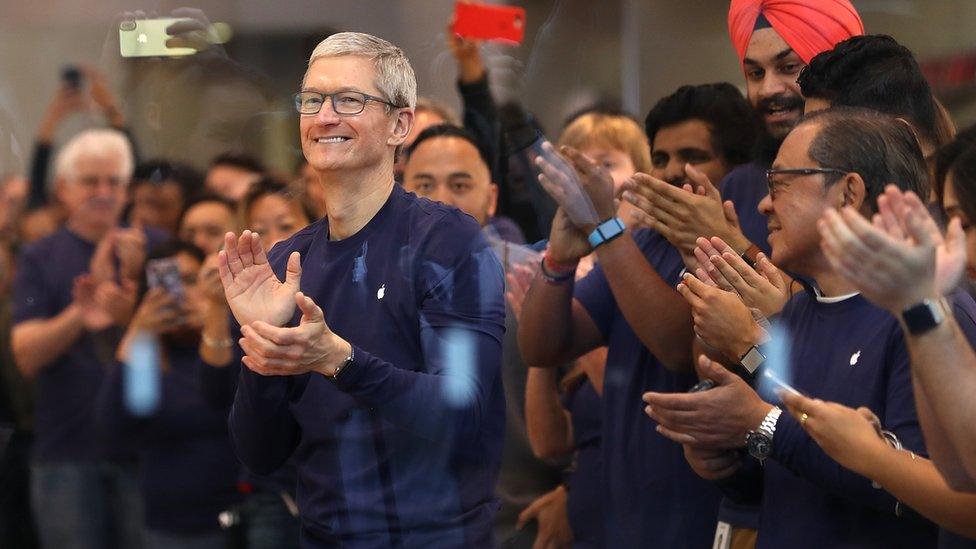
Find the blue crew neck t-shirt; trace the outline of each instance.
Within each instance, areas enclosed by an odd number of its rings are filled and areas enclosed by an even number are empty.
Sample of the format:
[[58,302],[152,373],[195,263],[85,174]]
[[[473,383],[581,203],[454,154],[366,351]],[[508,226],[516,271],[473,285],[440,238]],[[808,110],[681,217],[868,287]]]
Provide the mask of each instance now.
[[719,184],[719,189],[723,200],[733,200],[743,234],[754,244],[768,255],[771,251],[768,242],[768,217],[759,212],[758,205],[768,194],[768,185],[766,177],[766,167],[758,162],[750,162],[733,168]]
[[[906,449],[926,455],[912,390],[909,355],[902,330],[896,318],[858,295],[836,302],[824,302],[808,290],[793,297],[783,310],[782,320],[792,336],[793,385],[804,394],[852,407],[867,406],[879,417],[884,428],[894,433]],[[896,499],[885,491],[873,487],[871,481],[848,470],[828,457],[790,414],[783,413],[777,423],[771,457],[766,460],[763,473],[764,486],[757,548],[799,547],[932,547],[936,542],[936,527],[926,521],[895,516]],[[976,340],[976,305],[969,296],[958,292],[951,299],[957,320],[970,343]]]
[[[685,392],[697,382],[697,375],[676,373],[667,370],[638,339],[619,308],[599,263],[575,288],[575,298],[581,303],[603,335],[608,351],[603,393],[602,456],[604,487],[603,499],[606,522],[604,530],[607,547],[642,547],[697,548],[710,546],[714,535],[720,494],[716,487],[696,475],[685,460],[682,447],[656,432],[656,424],[646,416],[641,398],[644,392]],[[679,252],[657,233],[644,229],[634,233],[634,239],[650,264],[670,286],[677,286],[684,266]]]
[[[41,369],[36,376],[36,399],[33,459],[41,463],[85,462],[101,459],[130,458],[126,449],[104,444],[99,441],[94,424],[94,410],[96,397],[107,370],[114,360],[115,350],[86,331],[63,354]],[[74,278],[89,271],[89,264],[96,246],[63,226],[53,234],[26,247],[18,257],[16,274],[12,291],[14,325],[31,320],[44,320],[57,316],[73,302],[72,294]],[[146,231],[147,245],[150,249],[168,238],[161,231]]]
[[273,248],[268,259],[279,278],[283,278],[288,255],[297,249],[302,255],[301,290],[322,308],[329,328],[353,345],[355,358],[334,381],[316,373],[287,377],[263,377],[243,367],[230,417],[232,438],[242,463],[259,473],[271,472],[292,455],[298,471],[298,501],[301,515],[303,547],[347,546],[352,547],[483,547],[492,545],[492,520],[498,504],[493,492],[500,464],[506,409],[500,370],[505,313],[503,273],[500,265],[473,218],[456,209],[419,198],[395,185],[386,203],[358,233],[340,241],[329,241],[328,219],[320,220]]

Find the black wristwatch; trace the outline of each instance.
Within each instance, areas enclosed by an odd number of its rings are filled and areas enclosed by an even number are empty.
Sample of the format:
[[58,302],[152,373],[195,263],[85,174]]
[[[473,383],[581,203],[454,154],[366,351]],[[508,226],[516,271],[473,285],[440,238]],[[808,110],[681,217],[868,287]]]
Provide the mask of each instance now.
[[777,423],[782,411],[779,407],[774,407],[768,413],[758,428],[748,433],[746,439],[747,452],[761,463],[772,454],[772,443]]
[[921,302],[904,309],[901,314],[902,320],[908,332],[912,335],[920,335],[930,331],[940,325],[945,319],[948,308],[943,299],[935,301],[927,299]]

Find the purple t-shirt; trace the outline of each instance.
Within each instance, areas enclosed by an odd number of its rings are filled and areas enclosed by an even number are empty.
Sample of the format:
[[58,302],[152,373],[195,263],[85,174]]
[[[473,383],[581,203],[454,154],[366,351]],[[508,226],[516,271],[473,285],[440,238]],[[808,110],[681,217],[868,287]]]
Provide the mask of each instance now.
[[[66,462],[85,461],[112,456],[103,445],[98,445],[93,416],[96,396],[104,378],[106,365],[98,357],[114,358],[114,348],[98,348],[99,342],[86,331],[66,352],[40,371],[36,379],[36,409],[33,459],[39,462]],[[62,312],[72,301],[72,290],[75,277],[88,271],[95,244],[87,241],[63,226],[55,233],[25,248],[20,254],[12,293],[14,325],[29,320],[51,318]],[[147,232],[147,240],[150,247],[164,239],[163,234],[156,232]]]
[[[667,370],[638,339],[620,310],[601,267],[597,265],[575,288],[575,297],[584,307],[602,334],[608,349],[603,398],[602,451],[606,547],[642,547],[697,548],[710,546],[714,534],[719,500],[718,489],[694,473],[686,461],[681,446],[656,433],[656,424],[645,415],[641,398],[644,391],[685,392],[697,382],[696,374],[679,374]],[[676,285],[684,268],[680,253],[660,235],[645,229],[634,233],[634,238],[649,263],[670,286]]]

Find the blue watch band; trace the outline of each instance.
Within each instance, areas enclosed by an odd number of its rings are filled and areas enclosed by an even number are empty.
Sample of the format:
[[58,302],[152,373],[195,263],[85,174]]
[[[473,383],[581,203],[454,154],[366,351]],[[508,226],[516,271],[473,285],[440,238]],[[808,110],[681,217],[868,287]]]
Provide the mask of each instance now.
[[588,241],[593,249],[605,243],[621,235],[625,230],[625,226],[620,218],[616,217],[612,217],[598,225],[592,233],[588,237]]

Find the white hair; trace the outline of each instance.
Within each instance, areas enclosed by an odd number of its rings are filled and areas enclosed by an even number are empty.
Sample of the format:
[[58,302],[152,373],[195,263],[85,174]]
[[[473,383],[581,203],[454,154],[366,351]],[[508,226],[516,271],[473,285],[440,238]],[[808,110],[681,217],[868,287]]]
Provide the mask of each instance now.
[[364,33],[344,32],[332,35],[319,43],[311,54],[308,64],[309,68],[315,60],[325,57],[354,56],[363,56],[373,61],[377,76],[375,84],[391,103],[400,107],[415,107],[417,99],[417,86],[415,73],[403,51],[386,40]]
[[121,160],[122,169],[120,175],[126,182],[131,178],[134,168],[134,162],[132,148],[128,138],[122,133],[116,130],[108,129],[90,129],[81,132],[70,139],[62,148],[58,154],[55,163],[55,177],[66,180],[72,180],[76,175],[78,160],[83,157],[110,158],[117,158]]

